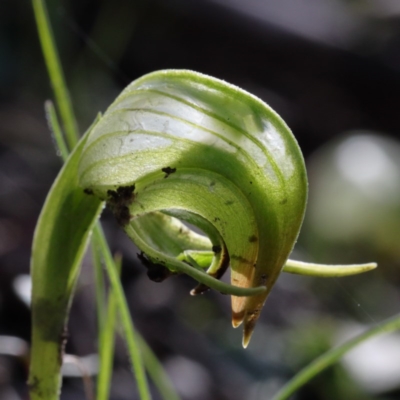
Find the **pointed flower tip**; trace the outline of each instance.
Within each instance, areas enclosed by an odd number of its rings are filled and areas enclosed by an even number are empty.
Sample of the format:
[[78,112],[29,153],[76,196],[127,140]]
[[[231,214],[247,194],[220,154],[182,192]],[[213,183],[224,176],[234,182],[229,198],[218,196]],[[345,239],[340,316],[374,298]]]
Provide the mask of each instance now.
[[251,338],[252,334],[253,333],[248,333],[244,332],[242,341],[242,345],[245,350],[247,348]]
[[239,327],[242,323],[244,319],[244,312],[232,312],[232,324],[233,328],[235,328]]
[[258,318],[258,316],[255,318],[252,316],[247,315],[245,319],[244,320],[243,337],[242,342],[243,348],[247,348],[248,345],[250,341]]
[[242,321],[238,321],[234,319],[232,319],[232,324],[233,328],[237,328],[241,325]]

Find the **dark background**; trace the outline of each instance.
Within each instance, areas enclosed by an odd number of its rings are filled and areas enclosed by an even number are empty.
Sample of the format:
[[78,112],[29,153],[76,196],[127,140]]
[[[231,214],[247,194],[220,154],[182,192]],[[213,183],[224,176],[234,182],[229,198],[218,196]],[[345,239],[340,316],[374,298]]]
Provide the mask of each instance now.
[[[309,166],[310,196],[308,215],[294,257],[312,261],[336,263],[378,261],[380,268],[362,276],[337,279],[322,279],[282,275],[267,304],[248,350],[241,349],[241,331],[231,329],[228,298],[212,292],[193,298],[188,294],[195,282],[179,276],[160,284],[150,282],[136,256],[136,250],[107,213],[103,218],[113,251],[122,251],[124,258],[122,277],[135,323],[164,365],[184,400],[222,399],[269,399],[280,386],[311,360],[362,327],[394,315],[399,310],[400,226],[400,144],[399,140],[400,46],[400,2],[396,0],[209,0],[53,1],[46,2],[81,133],[88,127],[98,111],[103,111],[126,85],[143,74],[163,68],[189,68],[231,82],[255,94],[272,106],[292,128]],[[20,294],[28,292],[21,283],[29,270],[30,248],[34,229],[44,198],[61,165],[44,114],[43,101],[53,97],[36,32],[32,7],[28,0],[0,0],[0,400],[28,399],[26,385],[26,346],[30,333],[29,309]],[[389,339],[378,341],[320,375],[296,394],[295,399],[400,399],[400,337],[393,334]],[[96,353],[96,325],[92,268],[87,256],[72,309],[67,352],[83,357]],[[118,339],[111,399],[131,399],[138,398],[123,342]],[[84,399],[80,378],[66,377],[62,399]]]

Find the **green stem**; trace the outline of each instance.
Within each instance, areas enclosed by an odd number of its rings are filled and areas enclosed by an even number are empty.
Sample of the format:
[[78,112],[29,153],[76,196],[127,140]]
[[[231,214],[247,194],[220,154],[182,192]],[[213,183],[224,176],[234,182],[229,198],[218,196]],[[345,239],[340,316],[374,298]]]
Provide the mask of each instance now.
[[[61,129],[53,106],[51,102],[46,104],[49,122],[53,131],[57,146],[64,161],[67,159],[68,154],[78,142],[79,138],[77,125],[61,65],[55,44],[44,0],[32,0],[33,7],[42,50],[52,86],[65,130],[68,146],[65,144]],[[106,265],[115,294],[117,302],[121,311],[123,326],[137,381],[141,400],[151,400],[143,367],[135,340],[132,322],[131,322],[128,308],[110,252],[103,235],[100,225],[97,223],[94,233],[104,255]],[[100,307],[99,314],[99,323],[103,330],[107,328],[104,325],[104,301],[101,297],[104,290],[99,283],[101,266],[97,265],[97,302]],[[112,298],[112,304],[108,307],[107,320],[115,319],[115,307]],[[101,388],[101,392],[108,393],[110,379],[108,376],[106,383],[108,387]],[[60,376],[52,371],[49,375],[58,381]],[[112,357],[112,350],[107,352],[107,356],[103,355],[103,359]],[[103,335],[107,337],[114,331],[110,328]],[[103,341],[110,340],[107,338]]]
[[[100,369],[97,379],[97,400],[106,400],[109,398],[109,394],[111,383],[114,349],[114,337],[117,315],[117,304],[116,297],[112,289],[109,294],[107,311],[102,325],[100,329],[99,349]],[[121,266],[121,256],[115,256],[114,265],[113,267],[117,272],[120,276]],[[104,287],[98,289],[103,291],[103,295],[105,294]],[[98,240],[94,240],[95,244],[99,244]]]
[[50,99],[45,102],[45,110],[48,122],[49,127],[53,134],[54,139],[56,143],[57,149],[64,163],[68,157],[69,153],[68,148],[65,142],[63,135],[53,103]]
[[101,258],[101,249],[96,240],[92,240],[92,258],[94,266],[94,276],[95,288],[96,304],[98,324],[98,331],[101,333],[105,325],[106,315],[107,315],[105,301],[105,293],[106,295],[105,286],[103,272],[103,268]]
[[43,0],[32,0],[36,21],[38,31],[43,53],[50,78],[62,119],[66,134],[66,138],[69,146],[69,150],[72,150],[78,141],[79,136],[77,126],[72,107],[68,90],[66,86],[64,77],[54,40],[52,30],[50,25],[46,7]]
[[[109,391],[111,380],[113,351],[114,347],[114,337],[115,327],[118,326],[117,319],[117,304],[115,295],[113,290],[110,290],[108,308],[105,323],[101,332],[101,336],[99,348],[100,358],[100,371],[97,383],[97,400],[107,400],[109,397]],[[180,400],[162,366],[146,342],[137,331],[135,334],[135,339],[141,351],[145,367],[164,400]],[[115,266],[120,276],[121,264],[121,257],[115,258]]]
[[286,400],[301,387],[327,368],[335,363],[348,352],[361,343],[371,338],[380,334],[387,333],[400,329],[400,314],[397,315],[382,322],[363,333],[339,346],[328,351],[316,359],[298,373],[274,396],[272,400]]
[[158,390],[160,394],[164,400],[180,400],[171,383],[162,366],[157,358],[149,346],[143,338],[137,333],[136,335],[136,339],[138,342],[141,349],[145,366],[151,378]]
[[105,264],[118,307],[120,313],[122,326],[124,331],[128,349],[130,355],[135,377],[137,381],[139,393],[141,400],[150,400],[151,398],[141,355],[132,321],[130,315],[128,306],[119,278],[118,274],[114,266],[114,262],[105,239],[104,234],[99,224],[97,224],[93,231],[94,237],[101,247],[104,257]]

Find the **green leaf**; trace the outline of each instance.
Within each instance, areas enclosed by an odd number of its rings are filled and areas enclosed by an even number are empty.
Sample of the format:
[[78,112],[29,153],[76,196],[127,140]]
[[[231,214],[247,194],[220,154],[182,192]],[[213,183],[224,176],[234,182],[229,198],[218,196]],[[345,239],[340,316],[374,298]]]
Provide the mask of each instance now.
[[29,379],[30,391],[32,400],[47,400],[58,399],[60,384],[60,376],[59,371],[62,363],[63,345],[65,338],[65,326],[74,289],[79,271],[80,262],[86,249],[91,231],[103,207],[103,203],[95,196],[86,194],[78,183],[77,172],[82,150],[89,134],[90,128],[74,150],[61,170],[48,195],[37,224],[34,236],[31,264],[32,284],[32,339],[31,362]]

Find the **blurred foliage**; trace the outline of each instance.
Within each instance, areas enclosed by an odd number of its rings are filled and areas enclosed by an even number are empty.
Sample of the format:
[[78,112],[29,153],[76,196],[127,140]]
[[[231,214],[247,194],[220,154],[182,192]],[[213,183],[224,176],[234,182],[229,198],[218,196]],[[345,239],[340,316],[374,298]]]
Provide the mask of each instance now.
[[[320,355],[331,349],[334,344],[333,337],[337,328],[335,320],[329,319],[323,317],[316,320],[307,322],[294,332],[289,333],[289,338],[288,347],[285,354],[288,364],[296,371],[308,364]],[[319,375],[304,388],[300,390],[299,395],[303,398],[316,398],[326,400],[333,400],[345,398],[361,400],[371,400],[372,398],[359,387],[351,378],[348,373],[341,364],[336,364]]]
[[340,249],[344,260],[365,258],[377,260],[384,269],[393,267],[393,280],[397,277],[396,271],[400,266],[400,249],[398,239],[400,235],[400,142],[376,133],[359,131],[350,133],[344,137],[319,149],[308,161],[308,172],[311,178],[307,220],[305,224],[308,237],[307,241],[313,252],[323,258],[332,260]]

